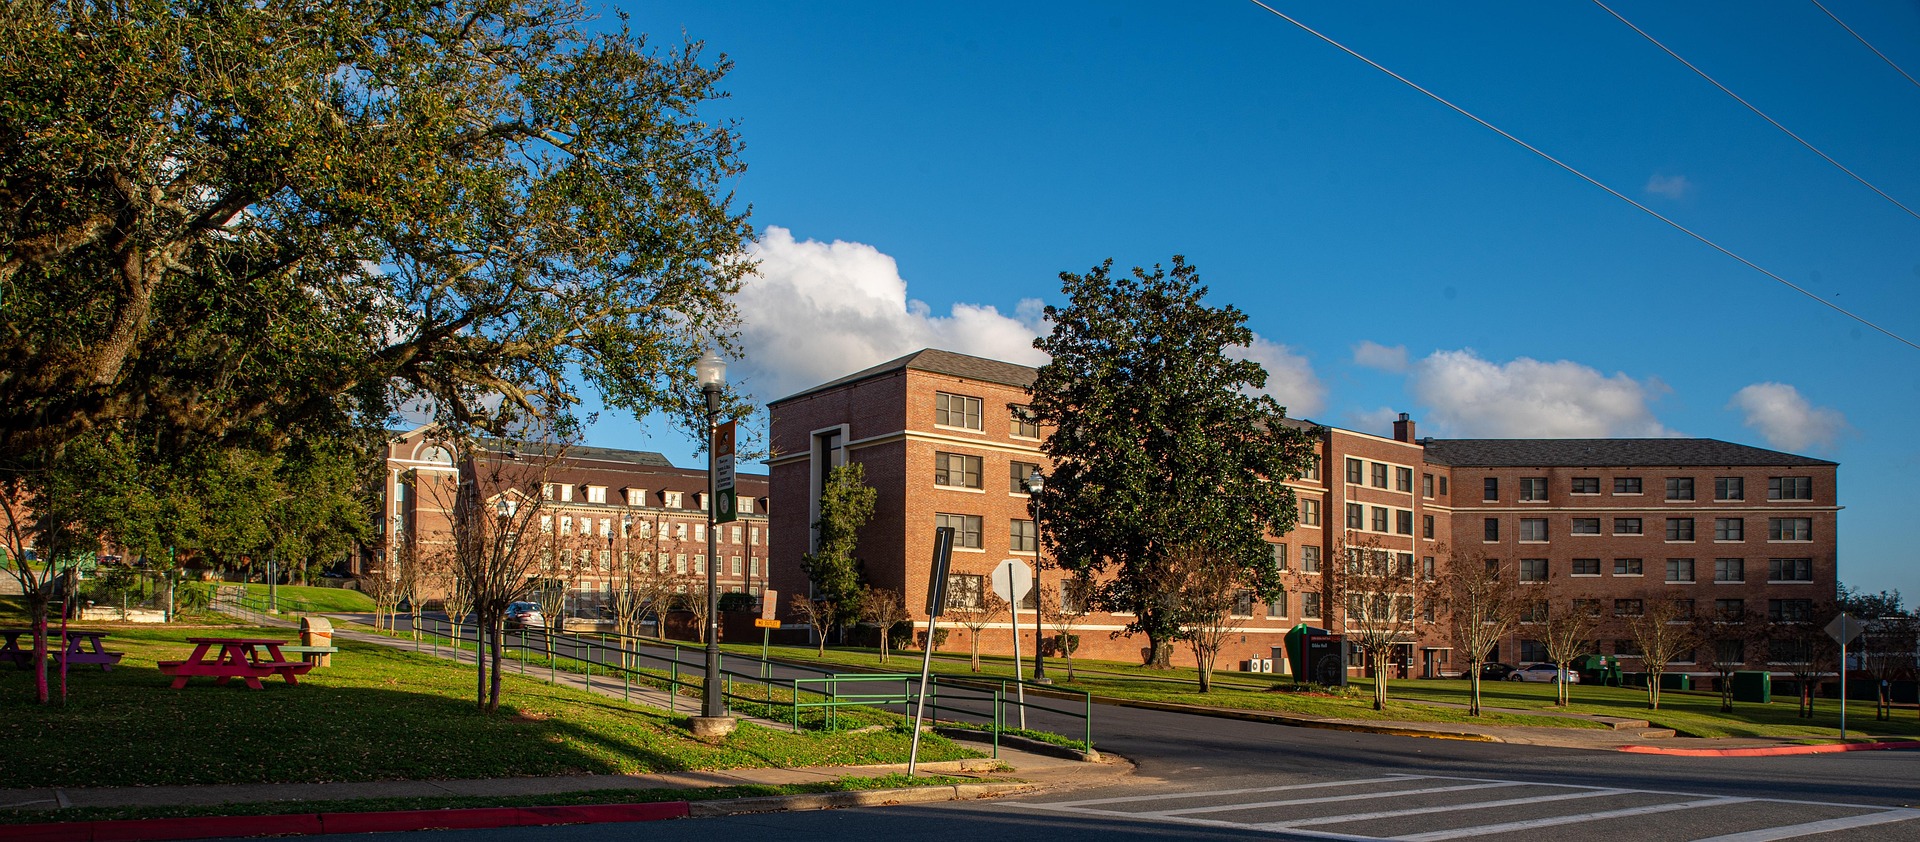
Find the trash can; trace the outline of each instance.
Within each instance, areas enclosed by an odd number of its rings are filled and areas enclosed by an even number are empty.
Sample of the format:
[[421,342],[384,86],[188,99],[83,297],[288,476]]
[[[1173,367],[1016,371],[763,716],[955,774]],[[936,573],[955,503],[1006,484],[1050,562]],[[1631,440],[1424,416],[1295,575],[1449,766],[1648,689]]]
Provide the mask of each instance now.
[[[332,647],[332,626],[327,618],[310,616],[302,618],[300,625],[300,638],[302,647]],[[330,653],[303,653],[303,661],[322,667],[330,667]]]
[[1771,702],[1771,673],[1764,671],[1735,671],[1732,676],[1732,696],[1734,701],[1765,704]]

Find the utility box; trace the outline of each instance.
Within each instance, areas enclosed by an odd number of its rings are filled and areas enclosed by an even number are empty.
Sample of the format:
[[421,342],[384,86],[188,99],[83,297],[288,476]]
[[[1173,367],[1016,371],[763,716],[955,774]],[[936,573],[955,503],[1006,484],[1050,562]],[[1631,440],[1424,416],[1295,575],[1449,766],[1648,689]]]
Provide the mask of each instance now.
[[1732,674],[1732,696],[1734,701],[1765,704],[1772,702],[1771,673],[1764,671],[1737,671]]
[[1296,683],[1308,682],[1331,686],[1347,686],[1347,659],[1343,636],[1329,631],[1300,624],[1286,634],[1286,646],[1288,658],[1292,665],[1292,673]]
[[[300,628],[301,645],[309,647],[332,647],[332,627],[330,621],[323,617],[308,616],[301,619]],[[330,653],[316,653],[308,656],[317,666],[324,667],[330,666]]]

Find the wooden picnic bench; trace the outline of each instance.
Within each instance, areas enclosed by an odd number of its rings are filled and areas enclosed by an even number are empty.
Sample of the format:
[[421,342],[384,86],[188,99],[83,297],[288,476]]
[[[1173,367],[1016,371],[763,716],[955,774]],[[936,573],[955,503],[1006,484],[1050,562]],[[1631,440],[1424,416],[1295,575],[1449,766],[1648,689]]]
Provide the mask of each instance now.
[[[67,629],[63,637],[57,630],[49,630],[48,636],[49,647],[48,656],[51,660],[63,662],[70,666],[77,664],[99,665],[106,672],[121,660],[125,653],[105,650],[102,640],[108,636],[107,632],[89,630]],[[0,660],[10,660],[19,668],[31,668],[35,652],[32,629],[0,629],[0,637],[4,637],[4,643],[0,643]]]
[[[183,689],[192,676],[215,677],[215,683],[223,685],[233,678],[241,678],[250,689],[264,689],[260,679],[279,674],[289,685],[298,685],[298,676],[312,669],[314,664],[286,660],[281,647],[288,642],[279,639],[234,638],[188,638],[188,642],[196,645],[192,653],[186,660],[157,662],[157,666],[163,674],[174,676],[171,689]],[[215,647],[219,648],[218,654],[210,660],[206,655]]]

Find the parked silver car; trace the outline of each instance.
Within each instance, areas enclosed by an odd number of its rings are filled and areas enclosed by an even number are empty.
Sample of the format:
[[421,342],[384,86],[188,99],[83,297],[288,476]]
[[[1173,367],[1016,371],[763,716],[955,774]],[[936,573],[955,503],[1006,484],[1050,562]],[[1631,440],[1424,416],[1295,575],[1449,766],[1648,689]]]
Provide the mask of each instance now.
[[1549,683],[1564,679],[1568,684],[1579,683],[1579,673],[1569,670],[1562,673],[1556,665],[1549,663],[1536,663],[1513,671],[1506,678],[1510,681],[1540,682]]
[[504,626],[509,629],[520,628],[544,628],[546,624],[539,603],[521,601],[511,603],[506,610],[504,618]]

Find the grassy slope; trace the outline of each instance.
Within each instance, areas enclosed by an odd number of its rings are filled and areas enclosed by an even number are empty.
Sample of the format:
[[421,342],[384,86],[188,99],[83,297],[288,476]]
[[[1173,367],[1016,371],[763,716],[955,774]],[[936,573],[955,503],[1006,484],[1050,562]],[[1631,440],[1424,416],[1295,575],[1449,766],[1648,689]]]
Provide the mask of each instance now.
[[[277,588],[281,611],[364,613],[373,611],[373,601],[364,594],[350,589],[307,586],[283,585]],[[243,586],[251,597],[264,600],[268,597],[268,585],[250,583]]]
[[[0,667],[0,739],[10,757],[32,760],[0,764],[0,787],[429,779],[904,762],[908,736],[897,732],[791,734],[747,725],[717,746],[691,740],[678,717],[511,674],[506,676],[502,711],[491,717],[474,712],[472,668],[409,652],[345,642],[331,667],[313,671],[295,688],[273,678],[261,693],[196,677],[185,690],[173,691],[153,662],[184,657],[190,649],[184,638],[206,634],[204,630],[115,626],[109,647],[129,653],[114,672],[84,671],[71,675],[68,703],[44,708],[31,703],[31,674]],[[977,755],[938,738],[922,744],[923,758],[934,760]],[[221,633],[292,638],[288,630],[228,628]]]

